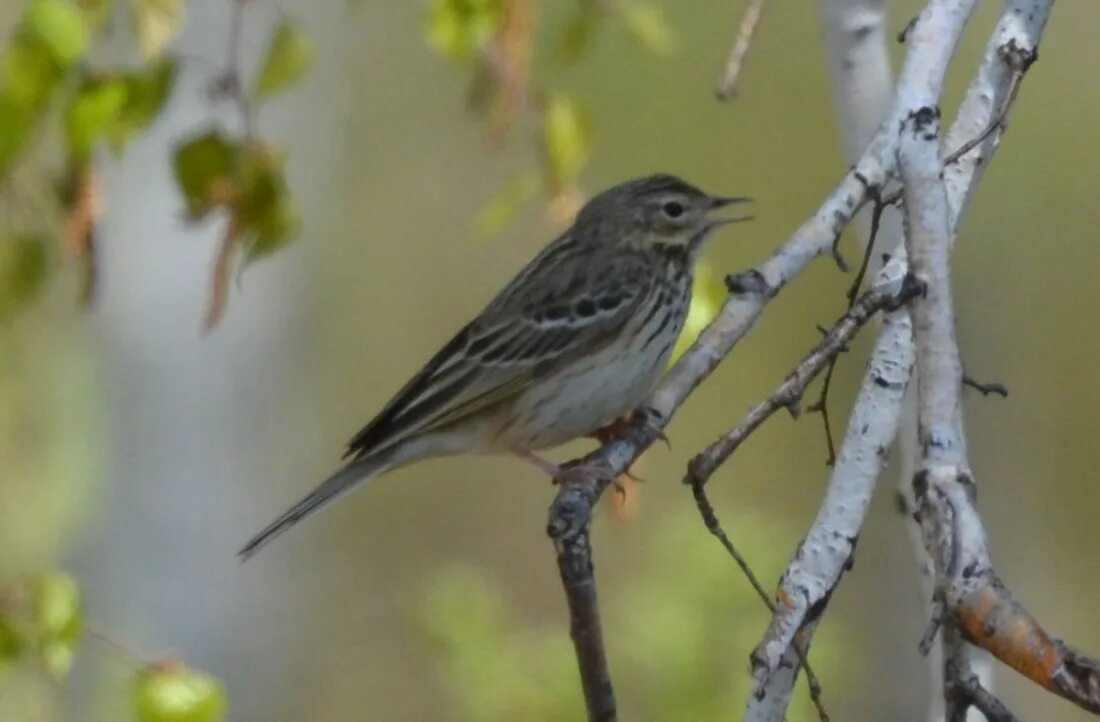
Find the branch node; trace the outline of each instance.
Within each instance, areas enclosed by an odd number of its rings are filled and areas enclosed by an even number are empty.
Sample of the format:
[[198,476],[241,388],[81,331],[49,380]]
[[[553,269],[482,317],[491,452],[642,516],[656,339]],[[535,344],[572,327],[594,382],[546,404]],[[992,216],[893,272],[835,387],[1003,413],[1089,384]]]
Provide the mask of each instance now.
[[732,294],[758,295],[764,297],[769,297],[774,294],[774,290],[769,285],[761,273],[754,268],[743,272],[727,275],[725,279],[727,290]]

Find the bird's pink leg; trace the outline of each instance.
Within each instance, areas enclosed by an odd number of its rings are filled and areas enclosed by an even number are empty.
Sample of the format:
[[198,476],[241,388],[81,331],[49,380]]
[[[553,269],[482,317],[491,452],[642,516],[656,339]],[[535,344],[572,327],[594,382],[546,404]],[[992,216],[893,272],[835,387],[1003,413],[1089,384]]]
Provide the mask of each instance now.
[[558,465],[539,456],[529,451],[516,451],[515,455],[519,458],[531,464],[550,476],[552,480],[562,476],[562,468]]

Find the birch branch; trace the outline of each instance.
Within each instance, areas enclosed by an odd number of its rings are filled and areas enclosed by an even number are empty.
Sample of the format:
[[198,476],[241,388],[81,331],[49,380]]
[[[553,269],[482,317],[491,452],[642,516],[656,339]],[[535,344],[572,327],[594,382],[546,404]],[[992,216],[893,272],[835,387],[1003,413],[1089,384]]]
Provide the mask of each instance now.
[[[868,458],[871,448],[887,448],[899,423],[901,401],[890,397],[891,389],[873,385],[876,366],[886,363],[907,373],[913,355],[906,317],[906,334],[899,334],[896,324],[884,327],[854,407],[848,433],[818,517],[781,580],[776,615],[753,657],[755,670],[764,670],[763,662],[774,671],[750,702],[746,719],[781,719],[792,689],[797,660],[791,657],[790,639],[801,628],[800,636],[810,636],[849,560],[881,462],[860,470],[847,468],[849,458]],[[1021,76],[1036,56],[1037,44],[1051,7],[1010,1],[992,36],[981,68],[970,86],[948,140],[949,146],[960,148],[948,158],[947,176],[957,180],[948,187],[954,209],[953,226],[961,222],[964,208],[1003,131],[1005,117],[1019,87]],[[835,68],[861,54],[837,49],[846,38],[854,42],[858,32],[846,36],[846,31],[870,26],[872,18],[865,14],[843,19],[843,11],[866,13],[868,8],[850,0],[828,0],[824,3],[826,31],[835,84],[841,94],[852,84],[835,80],[841,72],[858,73],[857,67]],[[880,447],[856,430],[880,430],[885,440]],[[966,157],[979,136],[983,158]],[[780,713],[753,715],[765,706],[756,701],[763,700]],[[859,421],[877,409],[881,411],[869,427]],[[858,106],[861,101],[856,97],[840,107]],[[859,119],[848,112],[846,125]],[[785,700],[780,706],[773,705],[774,698]],[[852,142],[850,132],[845,138],[847,147]],[[902,314],[894,314],[890,321],[897,321]],[[901,237],[894,227],[893,238]]]
[[[967,459],[961,407],[962,370],[956,341],[949,258],[953,221],[945,180],[941,175],[939,113],[928,96],[913,94],[914,107],[903,124],[899,144],[899,166],[904,188],[911,269],[926,285],[926,293],[911,303],[917,349],[919,441],[922,466],[912,482],[925,547],[934,564],[937,603],[943,608],[944,638],[955,636],[978,645],[1040,685],[1090,711],[1100,714],[1100,663],[1053,639],[1012,597],[993,569],[988,552],[985,530],[973,504],[975,487]],[[949,645],[945,653],[945,690],[948,719],[961,719],[971,702],[949,693],[953,684],[968,672],[960,641]]]
[[704,486],[720,465],[760,426],[778,410],[786,408],[794,415],[799,414],[799,404],[807,388],[812,382],[847,345],[859,329],[880,310],[896,308],[914,295],[918,289],[904,280],[904,264],[895,262],[882,271],[878,283],[852,306],[825,335],[821,342],[799,362],[783,383],[768,397],[750,409],[741,422],[694,457],[689,464],[684,483],[700,487]]

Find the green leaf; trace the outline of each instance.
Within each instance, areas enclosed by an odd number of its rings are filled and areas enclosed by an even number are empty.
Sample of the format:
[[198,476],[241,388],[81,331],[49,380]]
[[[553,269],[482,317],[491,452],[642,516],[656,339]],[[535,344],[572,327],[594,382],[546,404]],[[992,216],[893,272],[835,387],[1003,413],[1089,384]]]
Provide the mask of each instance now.
[[426,32],[427,42],[440,53],[453,59],[466,59],[483,49],[500,27],[503,17],[503,3],[499,0],[434,0],[429,11]]
[[253,93],[257,100],[266,100],[291,86],[307,72],[312,63],[314,48],[311,40],[298,23],[284,20],[277,28],[272,38],[261,70],[257,78]]
[[284,161],[282,155],[270,146],[254,143],[246,148],[242,157],[239,187],[240,194],[234,209],[235,217],[240,227],[248,236],[248,260],[253,261],[268,255],[286,245],[300,229],[300,219],[295,205],[291,199],[285,178]]
[[165,58],[153,64],[147,71],[127,74],[122,78],[126,86],[126,102],[116,122],[109,132],[109,139],[116,152],[120,151],[132,135],[148,127],[163,109],[173,89],[178,72],[178,64],[174,59]]
[[227,697],[223,685],[214,678],[180,664],[144,669],[136,675],[133,691],[133,706],[138,722],[218,722],[223,719],[227,705]]
[[538,178],[532,175],[526,174],[513,180],[503,187],[483,208],[477,216],[474,226],[474,240],[484,240],[499,234],[513,219],[522,207],[533,198],[538,188]]
[[43,576],[36,584],[33,591],[34,617],[40,655],[47,670],[57,678],[64,677],[71,667],[77,645],[83,631],[84,617],[79,586],[74,578],[64,573],[56,572]]
[[636,0],[631,2],[622,10],[625,23],[632,36],[644,47],[657,54],[665,55],[675,51],[677,43],[661,7],[652,3]]
[[248,247],[247,261],[253,261],[265,257],[287,245],[300,231],[301,219],[296,206],[289,194],[284,190],[274,200],[264,213],[256,218],[254,224],[255,235]]
[[237,192],[237,184],[235,174],[241,147],[236,142],[225,138],[219,131],[211,131],[177,145],[173,159],[173,167],[176,178],[185,198],[189,215],[193,219],[199,219],[227,196]]
[[145,58],[149,59],[158,56],[182,29],[186,0],[132,0],[135,33],[139,49]]
[[586,112],[575,100],[561,95],[552,95],[547,99],[544,114],[543,140],[549,183],[552,190],[556,192],[574,182],[586,163],[590,152],[591,136],[590,123]]
[[88,160],[96,143],[108,136],[118,124],[129,94],[125,80],[118,77],[109,77],[86,81],[73,98],[65,113],[64,124],[71,154],[79,161]]
[[65,67],[69,66],[84,56],[89,46],[89,34],[83,13],[77,5],[69,0],[33,0],[24,17],[22,26],[25,33],[43,43],[60,66]]
[[31,110],[44,106],[62,78],[63,73],[49,47],[39,39],[22,33],[12,40],[3,58],[3,74],[2,85],[4,93],[14,102],[22,105]]

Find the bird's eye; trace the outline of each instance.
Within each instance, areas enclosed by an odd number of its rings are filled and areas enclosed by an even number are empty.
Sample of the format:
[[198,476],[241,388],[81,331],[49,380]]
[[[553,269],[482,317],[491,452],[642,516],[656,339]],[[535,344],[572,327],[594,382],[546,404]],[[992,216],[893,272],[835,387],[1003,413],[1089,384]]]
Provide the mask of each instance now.
[[662,209],[665,215],[673,219],[677,218],[683,215],[684,211],[684,207],[680,202],[674,201],[668,201],[663,205]]

